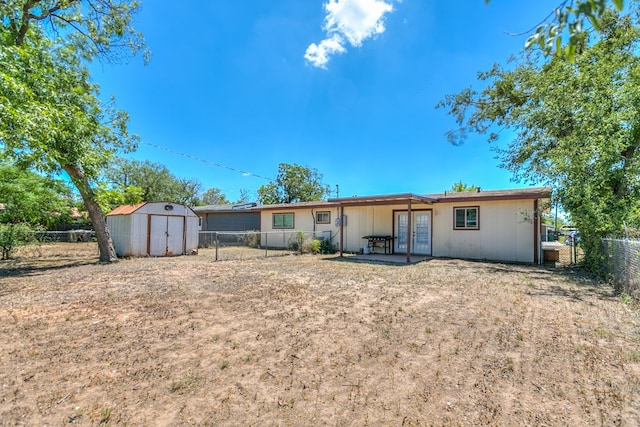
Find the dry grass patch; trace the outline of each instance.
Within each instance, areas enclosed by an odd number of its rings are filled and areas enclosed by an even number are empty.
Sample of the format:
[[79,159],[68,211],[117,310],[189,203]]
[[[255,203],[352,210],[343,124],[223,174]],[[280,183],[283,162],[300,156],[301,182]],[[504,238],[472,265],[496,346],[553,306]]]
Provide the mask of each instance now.
[[574,271],[451,260],[433,260],[408,267],[357,263],[314,255],[213,262],[212,250],[203,250],[195,257],[127,259],[112,265],[97,265],[95,247],[88,244],[86,253],[70,256],[70,248],[50,247],[68,256],[23,257],[0,265],[0,333],[5,344],[0,350],[0,417],[6,424],[157,425],[482,425],[640,425],[640,352],[638,312],[611,295],[611,290]]

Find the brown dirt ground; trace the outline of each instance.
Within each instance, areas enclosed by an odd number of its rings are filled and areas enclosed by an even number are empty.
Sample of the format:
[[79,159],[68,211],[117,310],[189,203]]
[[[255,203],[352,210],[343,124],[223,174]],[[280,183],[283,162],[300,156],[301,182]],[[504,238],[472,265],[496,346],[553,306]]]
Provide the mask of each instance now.
[[612,289],[575,270],[439,259],[408,266],[359,263],[311,255],[214,262],[211,250],[202,250],[198,256],[130,259],[111,265],[96,264],[96,244],[49,245],[18,254],[18,259],[0,263],[0,418],[2,425],[341,425],[640,425],[640,318],[637,308],[612,295]]

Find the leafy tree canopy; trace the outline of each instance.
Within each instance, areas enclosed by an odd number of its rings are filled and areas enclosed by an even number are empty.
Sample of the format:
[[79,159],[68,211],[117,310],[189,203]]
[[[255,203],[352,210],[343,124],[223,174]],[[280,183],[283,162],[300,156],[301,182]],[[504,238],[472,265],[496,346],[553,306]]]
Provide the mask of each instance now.
[[143,36],[132,27],[132,19],[141,6],[141,2],[133,0],[2,0],[0,4],[0,21],[7,31],[5,35],[7,44],[20,46],[29,39],[31,30],[35,27],[44,32],[52,39],[80,55],[89,62],[98,56],[110,61],[119,60],[142,50],[146,61],[151,53],[147,49]]
[[475,185],[469,185],[461,181],[457,181],[459,182],[454,183],[449,191],[454,192],[473,192],[478,191],[480,187]]
[[85,62],[99,56],[106,59],[116,59],[125,46],[133,51],[143,49],[144,41],[131,27],[132,14],[139,6],[139,2],[115,0],[0,0],[0,155],[19,165],[32,167],[45,172],[65,171],[77,188],[90,215],[97,236],[101,262],[117,260],[101,210],[95,199],[92,183],[115,152],[129,150],[135,148],[136,138],[127,132],[128,115],[116,109],[113,100],[105,104],[98,99],[98,85],[92,84]]
[[0,202],[3,206],[0,210],[0,223],[9,224],[27,223],[33,226],[49,227],[56,223],[69,217],[72,200],[71,191],[69,187],[61,181],[46,177],[31,171],[7,164],[0,164]]
[[[618,11],[623,11],[625,0],[577,0],[573,1],[563,0],[547,18],[539,24],[534,32],[527,41],[525,47],[539,47],[547,55],[553,54],[573,60],[577,51],[587,37],[589,26],[597,31],[602,30],[604,24],[603,17],[608,7],[612,6]],[[486,5],[491,0],[485,0]],[[568,33],[568,40],[565,39]]]
[[200,202],[205,205],[218,205],[229,204],[230,202],[220,189],[216,188],[210,188],[204,192],[200,198]]
[[490,70],[479,74],[479,81],[486,86],[482,91],[468,88],[457,94],[447,96],[438,106],[447,108],[461,127],[447,135],[452,143],[462,143],[469,133],[486,134],[489,141],[498,140],[500,129],[507,128],[515,133],[506,150],[497,150],[504,166],[521,179],[549,184],[555,187],[555,196],[565,212],[569,213],[582,234],[588,266],[595,268],[598,264],[600,237],[620,233],[624,223],[638,224],[637,208],[640,196],[640,59],[636,54],[640,46],[640,30],[637,23],[628,16],[620,17],[612,13],[603,14],[598,40],[576,56],[575,63],[553,58],[545,64],[530,50],[517,62],[506,67],[496,65]]
[[322,184],[322,176],[315,168],[311,168],[294,164],[280,163],[278,171],[278,175],[275,180],[266,185],[261,186],[257,191],[259,203],[266,204],[291,203],[297,202],[322,200],[326,196],[330,194],[330,188],[326,185]]
[[112,185],[111,190],[117,190],[124,194],[138,194],[141,201],[151,202],[156,201],[169,201],[182,204],[195,205],[200,203],[198,195],[202,185],[197,181],[177,177],[169,171],[167,167],[161,164],[148,161],[129,160],[122,158],[116,158],[105,172],[106,180]]

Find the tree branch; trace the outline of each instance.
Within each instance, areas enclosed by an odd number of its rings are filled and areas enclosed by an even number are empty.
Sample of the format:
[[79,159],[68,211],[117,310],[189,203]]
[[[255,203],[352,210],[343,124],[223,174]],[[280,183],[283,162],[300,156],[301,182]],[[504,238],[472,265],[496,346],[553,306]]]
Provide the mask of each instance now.
[[16,39],[16,45],[20,46],[24,43],[24,39],[28,30],[30,21],[29,17],[30,13],[29,12],[30,8],[34,6],[36,0],[29,0],[25,2],[25,3],[22,9],[22,20]]

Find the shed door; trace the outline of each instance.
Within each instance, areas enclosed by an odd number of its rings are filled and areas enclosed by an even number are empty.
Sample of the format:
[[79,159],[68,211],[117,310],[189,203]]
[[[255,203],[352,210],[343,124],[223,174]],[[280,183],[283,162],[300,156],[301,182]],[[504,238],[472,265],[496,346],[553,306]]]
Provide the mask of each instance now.
[[150,215],[149,256],[179,255],[183,254],[184,244],[184,217],[174,216]]
[[167,219],[167,246],[166,255],[182,255],[184,252],[184,217],[169,216]]

